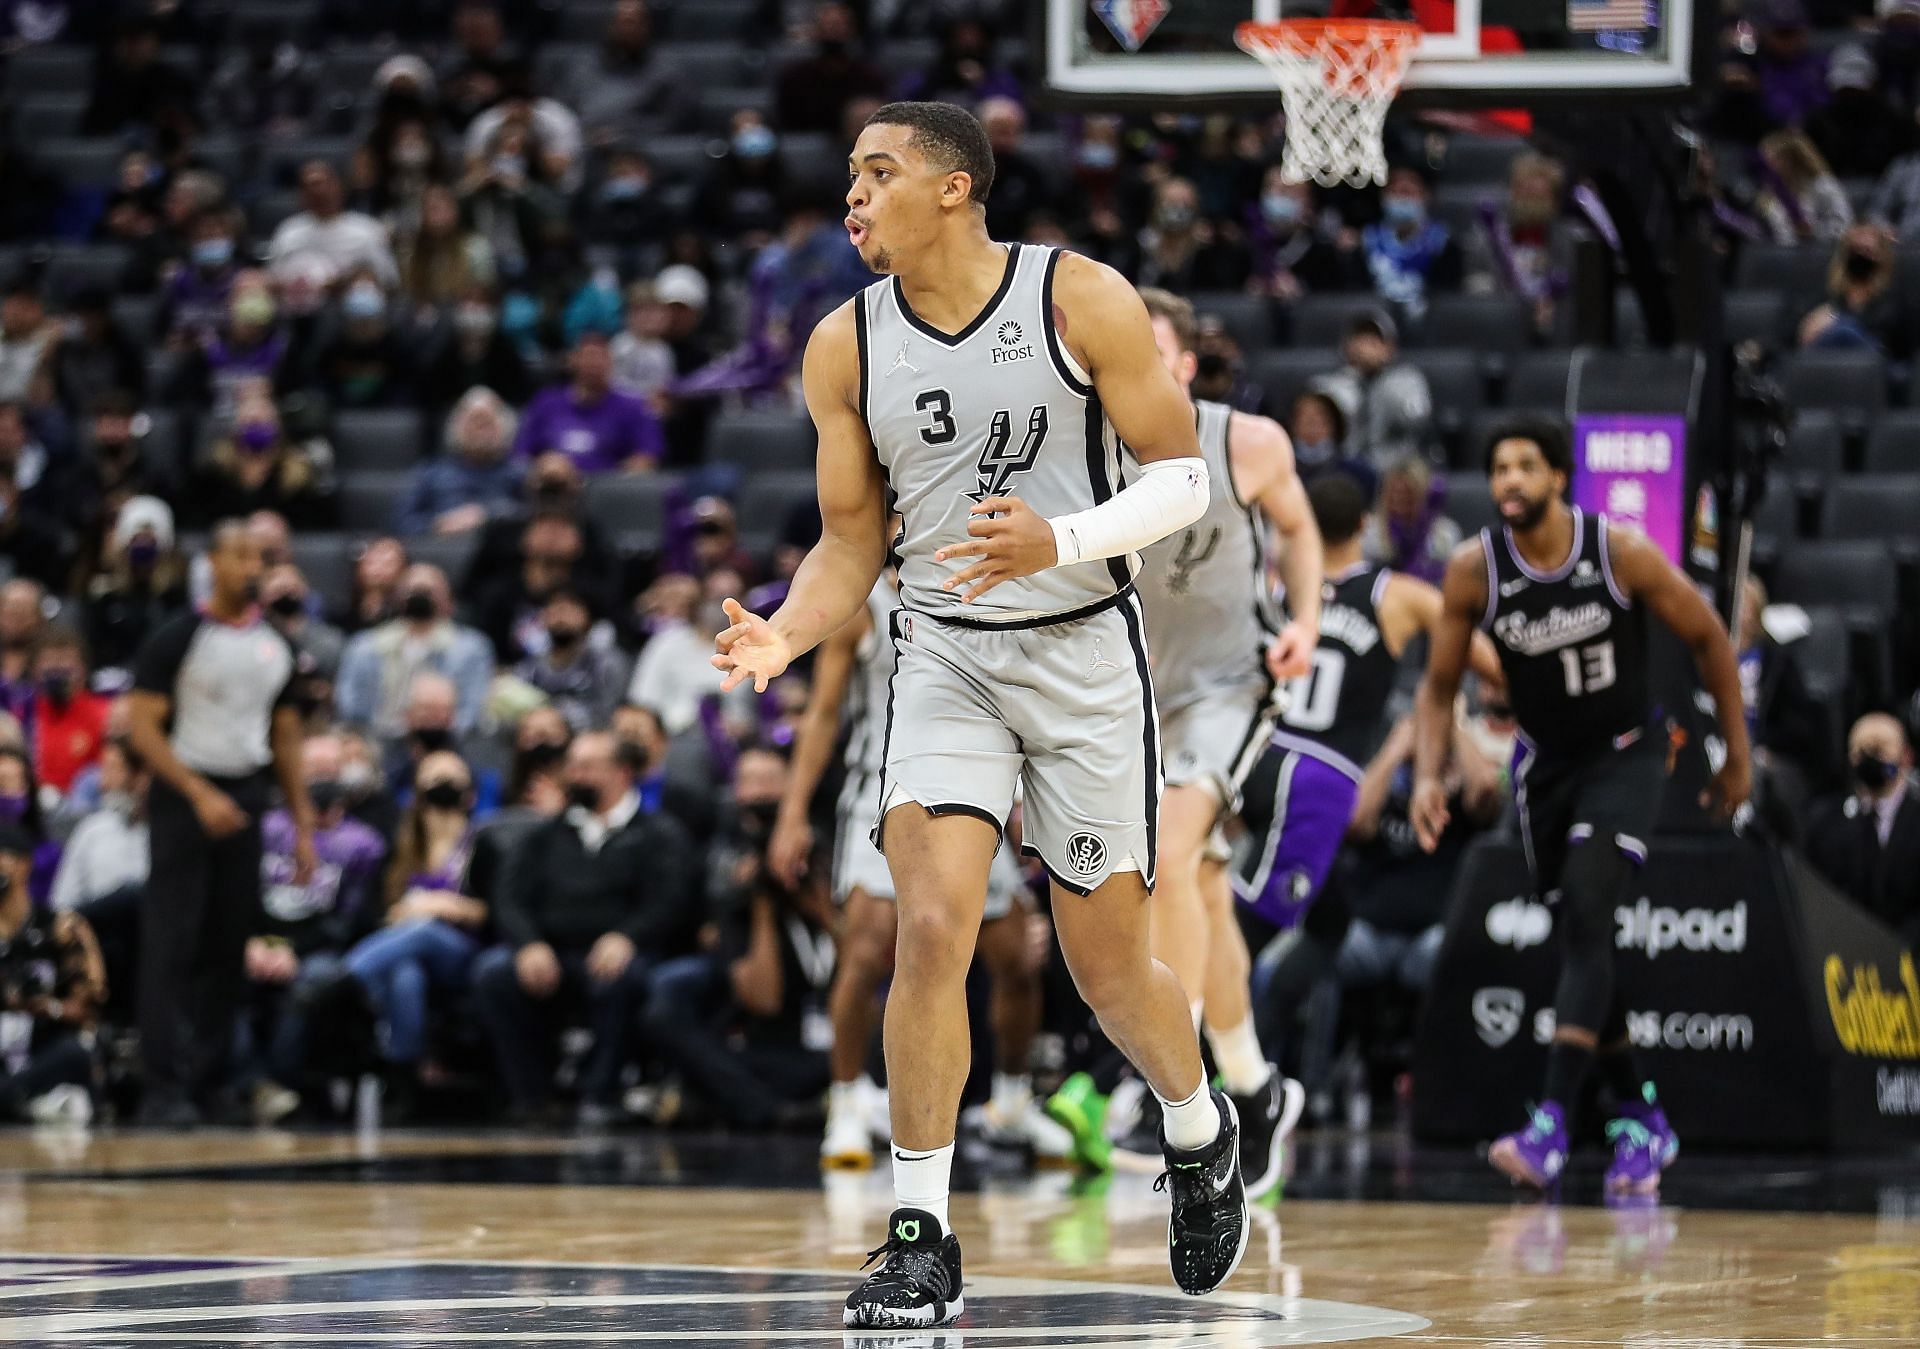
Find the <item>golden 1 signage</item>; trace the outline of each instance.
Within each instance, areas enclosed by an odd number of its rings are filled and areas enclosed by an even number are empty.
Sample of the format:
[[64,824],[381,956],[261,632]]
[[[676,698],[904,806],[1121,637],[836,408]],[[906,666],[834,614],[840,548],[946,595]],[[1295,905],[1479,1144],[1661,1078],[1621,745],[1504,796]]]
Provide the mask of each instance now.
[[1899,959],[1898,988],[1885,987],[1879,967],[1868,963],[1847,964],[1839,955],[1829,955],[1824,962],[1824,983],[1828,1009],[1840,1044],[1848,1053],[1868,1058],[1920,1059],[1920,974],[1910,953],[1903,953]]

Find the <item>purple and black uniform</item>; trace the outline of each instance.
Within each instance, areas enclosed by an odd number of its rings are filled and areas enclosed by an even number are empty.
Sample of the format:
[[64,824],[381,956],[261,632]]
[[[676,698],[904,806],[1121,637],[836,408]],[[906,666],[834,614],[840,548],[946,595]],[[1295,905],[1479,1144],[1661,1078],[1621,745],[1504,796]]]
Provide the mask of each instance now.
[[1379,625],[1378,606],[1391,572],[1367,563],[1325,579],[1319,642],[1311,671],[1288,684],[1285,710],[1264,754],[1245,784],[1241,816],[1254,843],[1234,865],[1233,884],[1237,897],[1281,928],[1295,926],[1322,887],[1348,826],[1366,758],[1370,754],[1395,678],[1397,661],[1388,649]]

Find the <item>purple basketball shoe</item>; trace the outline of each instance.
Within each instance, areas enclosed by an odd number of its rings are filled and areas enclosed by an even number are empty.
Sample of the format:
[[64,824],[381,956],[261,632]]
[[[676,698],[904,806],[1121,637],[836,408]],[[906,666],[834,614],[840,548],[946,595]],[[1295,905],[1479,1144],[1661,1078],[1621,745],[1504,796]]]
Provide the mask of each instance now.
[[1608,1193],[1648,1195],[1658,1192],[1662,1173],[1677,1157],[1680,1142],[1654,1098],[1653,1088],[1649,1083],[1645,1089],[1647,1101],[1622,1104],[1620,1115],[1607,1124],[1607,1134],[1614,1147],[1614,1159],[1606,1171],[1605,1186]]
[[1489,1150],[1489,1161],[1500,1171],[1516,1182],[1543,1189],[1553,1184],[1561,1174],[1569,1155],[1569,1143],[1563,1108],[1555,1102],[1546,1102],[1534,1108],[1527,1128],[1496,1139]]

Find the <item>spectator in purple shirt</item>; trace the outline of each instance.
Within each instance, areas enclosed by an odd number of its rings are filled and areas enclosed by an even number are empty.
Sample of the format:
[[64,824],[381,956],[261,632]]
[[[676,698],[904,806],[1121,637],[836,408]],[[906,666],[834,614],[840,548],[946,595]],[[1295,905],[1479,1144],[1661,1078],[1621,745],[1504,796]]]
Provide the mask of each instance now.
[[664,446],[660,424],[644,400],[611,387],[612,362],[607,336],[590,331],[577,338],[569,359],[572,379],[565,385],[551,387],[538,394],[522,419],[515,455],[528,461],[548,452],[563,452],[585,475],[619,469],[634,471],[652,469]]
[[215,209],[199,213],[188,227],[189,246],[187,263],[170,280],[163,295],[163,330],[170,345],[184,349],[197,348],[217,341],[228,315],[229,301],[239,272],[239,229],[236,215],[229,210]]
[[1800,0],[1766,0],[1754,14],[1758,38],[1756,66],[1765,107],[1777,126],[1798,128],[1808,116],[1829,102],[1825,56],[1811,46],[1809,19]]

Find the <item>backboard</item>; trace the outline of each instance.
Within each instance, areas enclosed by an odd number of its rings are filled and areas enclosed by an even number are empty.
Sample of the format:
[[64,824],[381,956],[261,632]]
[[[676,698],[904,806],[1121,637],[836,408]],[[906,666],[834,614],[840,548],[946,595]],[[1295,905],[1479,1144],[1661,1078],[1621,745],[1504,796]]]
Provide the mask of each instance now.
[[[1693,87],[1702,43],[1696,28],[1696,6],[1708,0],[1413,0],[1412,13],[1425,31],[1404,85],[1407,98],[1416,104],[1470,107],[1579,98],[1652,98],[1681,95]],[[1259,63],[1236,49],[1235,25],[1250,20],[1371,16],[1376,0],[1042,0],[1037,5],[1046,85],[1054,98],[1067,106],[1116,106],[1150,104],[1276,102],[1275,88]]]

